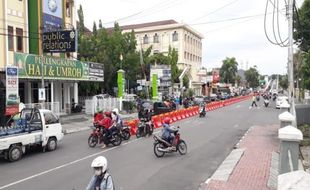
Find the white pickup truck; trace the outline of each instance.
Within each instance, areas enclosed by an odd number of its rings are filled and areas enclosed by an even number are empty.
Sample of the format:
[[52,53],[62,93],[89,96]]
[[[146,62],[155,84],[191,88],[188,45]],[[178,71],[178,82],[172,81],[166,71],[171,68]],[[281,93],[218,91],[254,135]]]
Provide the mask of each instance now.
[[50,110],[40,109],[29,109],[25,108],[19,113],[15,115],[10,119],[5,127],[0,127],[0,156],[4,156],[5,159],[13,162],[19,160],[26,151],[27,150],[35,146],[37,147],[39,146],[43,148],[43,151],[47,150],[52,151],[57,148],[57,143],[62,140],[64,135],[62,131],[62,127],[57,116],[54,115]]

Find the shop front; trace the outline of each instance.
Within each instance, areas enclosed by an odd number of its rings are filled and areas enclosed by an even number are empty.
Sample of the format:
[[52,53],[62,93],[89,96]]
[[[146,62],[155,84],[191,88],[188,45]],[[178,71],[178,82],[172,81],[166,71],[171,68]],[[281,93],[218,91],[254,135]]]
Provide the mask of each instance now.
[[[70,113],[72,103],[78,103],[78,81],[103,82],[103,64],[83,62],[82,61],[46,56],[40,56],[31,54],[15,53],[14,56],[14,63],[19,69],[19,91],[20,101],[29,107],[34,107],[32,106],[43,102],[47,107],[60,114],[65,113]],[[39,93],[45,94],[43,100]],[[42,88],[43,90],[46,93],[42,93]]]

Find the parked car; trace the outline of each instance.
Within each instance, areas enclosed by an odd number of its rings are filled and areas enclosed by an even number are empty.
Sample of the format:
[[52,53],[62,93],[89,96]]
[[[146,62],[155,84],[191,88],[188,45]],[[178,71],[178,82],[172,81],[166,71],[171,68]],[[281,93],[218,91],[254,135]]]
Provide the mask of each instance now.
[[154,102],[153,107],[153,115],[157,115],[173,111],[174,109],[163,102]]
[[281,104],[286,101],[288,101],[288,97],[284,96],[279,96],[278,98],[277,96],[276,103],[276,108],[279,109],[280,109]]
[[216,101],[217,99],[217,95],[215,94],[210,94],[210,100],[212,101]]
[[202,103],[203,101],[204,103],[204,97],[202,96],[195,96],[194,99],[194,105],[198,105]]
[[209,96],[205,96],[204,99],[205,104],[206,103],[210,103],[211,102],[211,98]]

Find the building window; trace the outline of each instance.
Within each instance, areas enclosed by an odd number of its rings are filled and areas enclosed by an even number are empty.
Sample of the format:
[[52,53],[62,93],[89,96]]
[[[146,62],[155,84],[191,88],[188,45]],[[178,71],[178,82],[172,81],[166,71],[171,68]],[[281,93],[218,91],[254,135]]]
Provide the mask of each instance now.
[[19,28],[16,28],[16,41],[17,51],[22,52],[23,52],[23,29]]
[[145,33],[145,36],[143,38],[143,42],[144,44],[148,44],[148,37]]
[[67,1],[66,4],[66,15],[67,17],[71,17],[71,11],[70,2]]
[[14,31],[12,26],[8,26],[8,47],[9,51],[14,51],[14,44],[13,39]]
[[172,35],[172,41],[178,41],[178,34],[175,30],[174,33]]
[[159,43],[159,37],[156,32],[155,35],[153,37],[153,42],[155,43]]

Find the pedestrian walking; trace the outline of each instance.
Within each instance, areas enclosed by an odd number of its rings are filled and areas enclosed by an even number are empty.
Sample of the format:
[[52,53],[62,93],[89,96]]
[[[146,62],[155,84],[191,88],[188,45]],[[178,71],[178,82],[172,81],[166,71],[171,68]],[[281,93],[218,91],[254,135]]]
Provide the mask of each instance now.
[[252,97],[252,104],[251,106],[252,108],[254,104],[256,108],[257,106],[256,102],[256,98],[255,93]]

